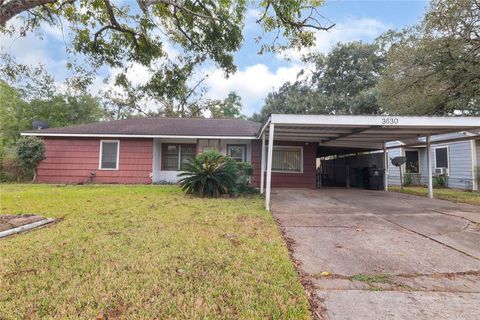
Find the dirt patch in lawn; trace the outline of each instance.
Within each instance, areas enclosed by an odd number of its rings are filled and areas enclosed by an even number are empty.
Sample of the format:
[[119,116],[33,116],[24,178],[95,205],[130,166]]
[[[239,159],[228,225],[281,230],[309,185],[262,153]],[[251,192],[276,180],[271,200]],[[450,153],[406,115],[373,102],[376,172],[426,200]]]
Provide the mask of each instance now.
[[[39,222],[47,219],[45,217],[33,214],[27,214],[23,215],[0,215],[0,238],[2,237],[1,233],[8,230],[28,225],[32,223]],[[54,222],[49,219],[48,223]]]

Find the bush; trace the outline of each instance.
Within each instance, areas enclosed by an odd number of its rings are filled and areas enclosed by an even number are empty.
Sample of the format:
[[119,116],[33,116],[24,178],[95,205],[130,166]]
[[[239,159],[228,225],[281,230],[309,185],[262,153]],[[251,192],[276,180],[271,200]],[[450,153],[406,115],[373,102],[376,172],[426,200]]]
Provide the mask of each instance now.
[[447,179],[445,176],[441,175],[437,175],[433,177],[433,187],[438,188],[445,188],[447,184]]
[[236,185],[235,192],[242,194],[252,194],[257,193],[257,190],[251,186],[250,181],[251,177],[253,174],[253,167],[250,163],[244,162],[236,162],[236,164],[238,172],[238,176]]
[[413,178],[411,173],[407,173],[405,174],[404,175],[404,186],[409,186],[413,184]]
[[204,197],[218,197],[225,194],[233,194],[236,188],[238,173],[238,167],[234,160],[228,157],[221,155],[215,151],[203,153],[196,157],[188,160],[183,164],[182,169],[183,172],[179,174],[181,178],[179,182],[182,189],[188,194],[192,194]]
[[22,137],[17,142],[17,149],[16,153],[19,164],[26,172],[33,172],[33,181],[35,181],[36,175],[36,167],[38,166],[39,162],[45,159],[45,146],[42,140],[35,137]]

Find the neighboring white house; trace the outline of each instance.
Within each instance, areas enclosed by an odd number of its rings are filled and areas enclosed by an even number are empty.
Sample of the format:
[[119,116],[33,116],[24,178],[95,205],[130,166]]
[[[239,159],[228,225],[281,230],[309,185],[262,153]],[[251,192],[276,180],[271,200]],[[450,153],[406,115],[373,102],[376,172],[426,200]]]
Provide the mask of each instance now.
[[[480,138],[477,136],[470,140],[434,143],[435,141],[461,139],[465,138],[473,134],[469,132],[462,132],[458,133],[432,136],[432,171],[434,175],[444,175],[446,178],[446,187],[470,190],[478,190],[478,171],[480,167]],[[414,147],[405,147],[405,140],[387,143],[388,147],[398,146],[398,148],[389,149],[388,154],[389,159],[399,156],[405,156],[408,162],[402,166],[402,173],[410,173],[411,182],[415,184],[427,184],[428,175],[426,146],[421,144]],[[389,160],[388,175],[388,182],[392,185],[400,185],[400,177],[399,168],[392,165]]]

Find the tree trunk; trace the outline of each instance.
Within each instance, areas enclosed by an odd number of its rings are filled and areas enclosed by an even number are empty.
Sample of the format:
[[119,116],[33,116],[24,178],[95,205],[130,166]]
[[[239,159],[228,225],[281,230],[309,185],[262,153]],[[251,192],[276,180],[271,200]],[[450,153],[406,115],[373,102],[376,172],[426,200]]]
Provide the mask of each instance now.
[[33,176],[32,183],[34,183],[36,179],[37,176],[36,169],[37,168],[33,168]]

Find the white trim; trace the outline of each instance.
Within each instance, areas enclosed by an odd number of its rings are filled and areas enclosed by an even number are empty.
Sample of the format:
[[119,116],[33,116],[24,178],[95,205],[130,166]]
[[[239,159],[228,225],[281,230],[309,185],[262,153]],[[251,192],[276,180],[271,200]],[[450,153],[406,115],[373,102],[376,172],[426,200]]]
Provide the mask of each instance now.
[[427,152],[427,169],[428,189],[428,197],[432,200],[434,196],[433,191],[433,182],[432,161],[432,154],[431,141],[431,137],[429,134],[426,138]]
[[442,167],[437,167],[437,163],[436,152],[437,149],[442,149],[446,148],[447,150],[447,176],[449,176],[450,172],[450,153],[449,146],[447,145],[442,145],[440,146],[436,146],[432,149],[434,149],[434,160],[435,168],[440,168]]
[[193,136],[171,135],[146,135],[124,134],[70,134],[58,133],[26,132],[22,132],[21,135],[24,136],[35,136],[58,137],[86,137],[109,138],[165,138],[196,139],[228,139],[255,140],[259,139],[255,136]]
[[303,146],[292,146],[278,145],[274,145],[273,148],[273,150],[278,149],[299,149],[301,158],[300,159],[300,171],[292,171],[274,170],[273,167],[273,154],[272,157],[272,172],[275,173],[295,174],[302,174],[304,173],[303,154]]
[[265,141],[266,143],[265,139],[266,135],[264,131],[262,134],[261,153],[261,175],[260,182],[261,184],[260,189],[260,193],[262,194],[264,193],[265,177],[265,164],[266,160],[265,153],[266,150]]
[[[283,114],[272,114],[270,117],[271,123],[291,125],[293,124],[302,125],[315,125],[341,127],[346,127],[350,126],[354,127],[365,126],[400,127],[419,127],[423,128],[430,127],[440,127],[451,128],[460,127],[459,131],[464,130],[468,127],[476,128],[480,128],[480,117],[436,117],[414,116],[354,116],[332,115],[305,115]],[[393,123],[384,119],[396,119]]]
[[[99,160],[99,170],[114,171],[119,169],[119,158],[120,144],[120,140],[100,140]],[[117,143],[117,148],[116,167],[114,168],[102,168],[102,156],[103,144],[104,142],[109,143]]]
[[272,170],[273,149],[274,133],[274,124],[270,122],[269,129],[268,151],[267,160],[267,166],[266,187],[266,194],[265,196],[266,210],[270,211],[271,186]]

